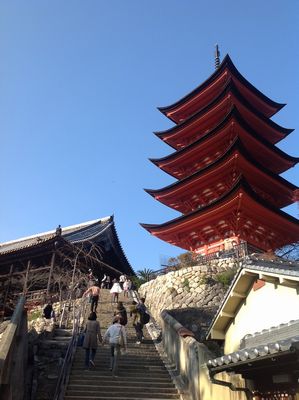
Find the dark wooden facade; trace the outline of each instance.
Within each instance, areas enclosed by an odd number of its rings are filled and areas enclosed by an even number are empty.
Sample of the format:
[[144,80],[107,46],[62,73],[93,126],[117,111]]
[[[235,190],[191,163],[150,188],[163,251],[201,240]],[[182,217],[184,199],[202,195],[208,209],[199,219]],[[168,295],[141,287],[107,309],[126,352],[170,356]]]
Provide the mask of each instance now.
[[1,300],[2,309],[9,306],[13,301],[15,295],[22,293],[33,299],[35,295],[44,298],[58,292],[62,285],[74,288],[82,281],[86,282],[89,268],[97,279],[101,279],[104,273],[108,274],[113,278],[123,273],[130,276],[135,274],[123,251],[117,235],[113,216],[69,227],[55,229],[56,230],[9,242],[0,244],[0,278]]

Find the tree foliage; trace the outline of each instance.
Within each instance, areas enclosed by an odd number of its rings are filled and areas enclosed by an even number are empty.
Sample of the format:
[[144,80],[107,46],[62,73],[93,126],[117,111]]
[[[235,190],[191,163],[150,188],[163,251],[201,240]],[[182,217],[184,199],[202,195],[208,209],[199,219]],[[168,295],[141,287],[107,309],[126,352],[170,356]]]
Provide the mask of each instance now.
[[191,252],[185,252],[176,257],[169,258],[168,263],[168,267],[178,269],[189,267],[197,265],[197,259],[195,254]]

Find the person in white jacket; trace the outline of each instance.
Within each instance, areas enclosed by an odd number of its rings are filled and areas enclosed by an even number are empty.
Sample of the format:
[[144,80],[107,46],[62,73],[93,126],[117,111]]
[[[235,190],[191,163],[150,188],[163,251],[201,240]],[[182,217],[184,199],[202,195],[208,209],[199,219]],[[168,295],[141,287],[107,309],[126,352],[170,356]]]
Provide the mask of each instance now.
[[120,317],[118,315],[114,317],[112,325],[109,326],[103,337],[103,345],[108,338],[110,346],[111,351],[110,364],[110,369],[114,377],[118,376],[118,363],[121,347],[126,353],[127,347],[127,338],[125,326],[120,324]]

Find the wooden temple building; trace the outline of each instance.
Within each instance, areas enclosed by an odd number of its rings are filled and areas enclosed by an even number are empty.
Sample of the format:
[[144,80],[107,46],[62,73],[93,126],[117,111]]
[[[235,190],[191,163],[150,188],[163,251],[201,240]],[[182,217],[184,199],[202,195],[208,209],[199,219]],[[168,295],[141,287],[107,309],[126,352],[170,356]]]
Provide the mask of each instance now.
[[169,106],[158,109],[176,125],[166,131],[155,132],[156,136],[170,146],[174,150],[168,156],[150,160],[158,167],[176,179],[175,183],[160,189],[145,189],[154,199],[183,214],[177,218],[161,224],[140,224],[153,235],[169,243],[190,251],[204,255],[224,250],[227,245],[247,243],[249,249],[255,252],[271,251],[299,240],[299,220],[280,210],[298,199],[298,187],[279,175],[295,166],[299,159],[288,154],[278,148],[276,144],[293,131],[283,127],[272,121],[271,117],[284,106],[268,98],[243,77],[227,54],[222,62],[211,76],[203,83],[180,100]]
[[13,297],[23,292],[29,299],[52,296],[66,289],[75,289],[78,285],[84,287],[88,280],[88,275],[91,271],[94,277],[100,280],[104,273],[112,277],[116,277],[123,273],[130,276],[135,274],[124,253],[118,237],[113,216],[62,228],[60,226],[55,230],[46,232],[0,244],[0,310],[6,307],[9,302],[13,302]]

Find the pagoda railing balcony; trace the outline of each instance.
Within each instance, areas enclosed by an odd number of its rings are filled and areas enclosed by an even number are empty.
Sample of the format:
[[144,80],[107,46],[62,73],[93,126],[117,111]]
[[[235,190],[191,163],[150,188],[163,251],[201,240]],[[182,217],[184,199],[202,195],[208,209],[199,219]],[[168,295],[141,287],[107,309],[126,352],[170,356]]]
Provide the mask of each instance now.
[[201,255],[197,256],[197,260],[199,264],[205,264],[213,260],[221,258],[221,259],[226,258],[233,258],[237,260],[241,260],[247,257],[248,255],[248,249],[247,242],[242,242],[238,244],[233,244],[231,248],[225,250],[212,252],[206,255]]

